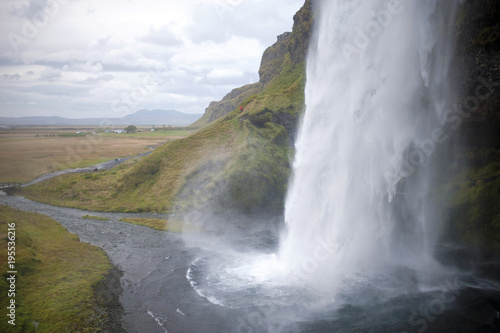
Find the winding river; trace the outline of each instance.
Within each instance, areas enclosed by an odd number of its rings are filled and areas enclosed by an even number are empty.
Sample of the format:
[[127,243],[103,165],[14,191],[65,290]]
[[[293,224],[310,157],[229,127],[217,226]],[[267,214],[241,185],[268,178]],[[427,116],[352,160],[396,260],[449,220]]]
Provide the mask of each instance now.
[[[123,291],[120,300],[124,308],[123,326],[129,332],[198,332],[202,331],[223,332],[219,329],[225,326],[230,311],[224,308],[216,306],[199,297],[186,278],[187,266],[193,261],[197,251],[192,249],[187,251],[179,234],[159,231],[147,227],[134,225],[119,221],[122,217],[138,217],[139,214],[106,213],[92,212],[95,216],[108,217],[109,221],[88,220],[82,218],[88,211],[66,208],[56,207],[28,200],[23,197],[0,195],[0,204],[5,204],[20,210],[40,213],[50,217],[57,221],[71,232],[79,236],[81,240],[104,249],[112,263],[124,273],[121,280]],[[140,217],[151,216],[143,213]]]

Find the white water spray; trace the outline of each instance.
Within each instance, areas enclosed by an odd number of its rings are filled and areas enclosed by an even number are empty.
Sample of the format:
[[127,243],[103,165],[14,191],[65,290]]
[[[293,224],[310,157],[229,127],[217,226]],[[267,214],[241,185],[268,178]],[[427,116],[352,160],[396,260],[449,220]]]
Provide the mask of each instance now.
[[280,254],[281,266],[286,268],[288,275],[304,279],[322,290],[334,291],[341,280],[360,274],[368,274],[398,265],[417,270],[432,270],[436,265],[431,255],[440,230],[431,213],[428,189],[430,169],[426,167],[436,148],[446,140],[440,120],[451,96],[448,72],[452,49],[450,23],[456,4],[448,1],[392,1],[331,0],[320,2],[316,41],[310,48],[307,69],[306,102],[307,107],[298,136],[293,178],[287,198],[285,215],[288,231],[282,242]]

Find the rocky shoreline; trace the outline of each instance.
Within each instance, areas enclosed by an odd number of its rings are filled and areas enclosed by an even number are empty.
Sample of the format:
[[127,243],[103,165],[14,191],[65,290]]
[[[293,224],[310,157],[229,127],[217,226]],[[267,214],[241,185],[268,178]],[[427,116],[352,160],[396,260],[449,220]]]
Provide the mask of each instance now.
[[98,315],[99,325],[103,332],[108,333],[125,333],[126,331],[122,325],[122,318],[124,314],[124,310],[119,298],[123,292],[120,280],[123,276],[123,272],[115,266],[113,266],[104,279],[94,286],[94,295],[96,303],[96,307],[95,311]]

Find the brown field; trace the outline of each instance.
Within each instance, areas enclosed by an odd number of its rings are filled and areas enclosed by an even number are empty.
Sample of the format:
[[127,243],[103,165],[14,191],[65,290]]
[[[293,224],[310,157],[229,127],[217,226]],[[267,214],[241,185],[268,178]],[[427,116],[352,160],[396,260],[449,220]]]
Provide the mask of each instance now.
[[93,133],[94,128],[74,127],[18,127],[10,129],[0,129],[0,182],[26,182],[46,173],[71,168],[90,166],[120,157],[134,156],[149,150],[148,146],[155,146],[174,139],[188,135],[190,131],[175,131],[149,132],[146,128],[141,132],[132,134],[99,133],[76,136],[77,131]]

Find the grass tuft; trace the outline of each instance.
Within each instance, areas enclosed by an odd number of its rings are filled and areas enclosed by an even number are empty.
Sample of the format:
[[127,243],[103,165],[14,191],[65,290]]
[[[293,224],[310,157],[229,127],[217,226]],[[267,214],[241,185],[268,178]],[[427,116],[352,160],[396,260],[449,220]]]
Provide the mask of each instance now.
[[89,215],[88,214],[81,217],[85,219],[99,220],[104,221],[108,221],[109,219],[105,217],[101,217]]
[[153,229],[165,231],[176,232],[182,232],[184,224],[183,221],[175,220],[156,219],[152,218],[123,218],[119,220],[121,221],[137,225],[141,225],[149,227]]

